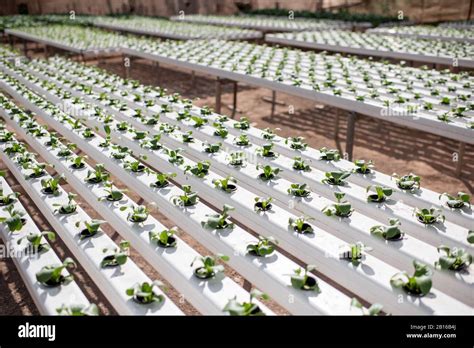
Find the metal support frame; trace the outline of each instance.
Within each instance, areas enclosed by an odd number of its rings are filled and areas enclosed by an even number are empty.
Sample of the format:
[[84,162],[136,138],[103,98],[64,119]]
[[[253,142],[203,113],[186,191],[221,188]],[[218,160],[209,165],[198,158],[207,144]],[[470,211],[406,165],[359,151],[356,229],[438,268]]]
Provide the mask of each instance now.
[[347,126],[346,143],[346,147],[347,159],[352,162],[353,155],[354,137],[355,129],[355,125],[357,116],[355,112],[350,112],[348,116]]
[[461,176],[462,172],[463,159],[465,150],[465,143],[461,142],[459,144],[458,150],[458,154],[456,168],[456,174],[459,178]]
[[215,112],[219,114],[221,113],[221,98],[222,86],[221,79],[218,77],[216,80],[215,103]]

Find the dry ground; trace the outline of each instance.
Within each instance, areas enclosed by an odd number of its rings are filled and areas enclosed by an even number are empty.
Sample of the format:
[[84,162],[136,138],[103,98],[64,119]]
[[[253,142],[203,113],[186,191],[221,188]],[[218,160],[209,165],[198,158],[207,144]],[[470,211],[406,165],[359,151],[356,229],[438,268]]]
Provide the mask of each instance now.
[[[433,135],[397,126],[385,121],[377,121],[371,118],[359,116],[356,124],[354,154],[355,159],[373,159],[378,170],[388,174],[413,172],[422,176],[422,186],[441,192],[449,192],[468,191],[474,194],[474,146],[466,146],[462,175],[458,177],[455,173],[456,163],[451,159],[459,146],[456,142]],[[317,105],[313,102],[288,95],[278,94],[277,99],[279,103],[276,108],[274,117],[270,118],[270,104],[262,99],[271,97],[271,92],[265,89],[239,85],[237,118],[244,115],[248,117],[253,124],[261,128],[280,128],[279,134],[283,136],[304,136],[310,145],[317,148],[324,146],[338,148],[343,152],[346,126],[345,115],[340,111],[337,122],[335,115],[339,112],[334,108]],[[190,73],[161,67],[157,75],[157,69],[144,61],[133,61],[131,71],[131,77],[138,79],[143,83],[163,86],[170,92],[177,92],[184,96],[195,100],[195,104],[214,106],[215,80],[209,77],[197,76],[193,84]],[[0,315],[22,315],[38,314],[37,310],[10,258],[0,260]],[[116,314],[108,302],[100,293],[83,269],[79,268],[73,272],[79,284],[88,297],[99,306],[103,314]],[[167,293],[180,307],[186,314],[199,314],[187,301],[179,301],[179,293],[168,284]],[[132,251],[131,258],[153,279],[163,279],[137,252]],[[41,228],[48,229],[48,224],[38,212],[26,195],[22,195],[21,200],[27,207],[29,212]],[[223,86],[222,113],[231,116],[232,92],[232,84]],[[203,254],[210,253],[200,243],[184,233],[180,233],[180,237]],[[123,71],[120,61],[100,62],[100,66],[121,75]],[[61,258],[73,255],[59,239],[52,245]],[[240,274],[226,268],[226,274],[242,285],[244,281]],[[117,242],[121,240],[120,236],[107,225],[104,231]],[[152,214],[169,227],[174,224],[156,211]],[[14,190],[25,193],[10,174],[6,179],[14,186]],[[98,217],[85,201],[80,200],[81,205],[92,217]],[[286,314],[286,311],[271,301],[268,305],[279,314]],[[335,138],[335,130],[338,126],[339,136]],[[138,201],[138,196],[132,193],[132,198]],[[6,166],[0,162],[0,170]],[[290,114],[289,109],[293,109],[294,113]]]

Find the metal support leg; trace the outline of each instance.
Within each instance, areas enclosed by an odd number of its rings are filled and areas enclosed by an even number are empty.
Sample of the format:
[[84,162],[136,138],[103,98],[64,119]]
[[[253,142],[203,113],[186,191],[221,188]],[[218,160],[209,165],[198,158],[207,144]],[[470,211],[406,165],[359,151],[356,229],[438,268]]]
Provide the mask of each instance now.
[[353,153],[354,137],[356,118],[356,113],[351,111],[348,117],[347,131],[346,146],[346,151],[348,158],[348,160],[352,161]]
[[28,57],[27,52],[27,41],[25,40],[23,40],[23,52],[25,57]]
[[244,279],[243,287],[245,291],[246,290],[248,292],[250,292],[251,291],[252,285],[248,280]]
[[459,145],[457,161],[456,168],[456,174],[459,178],[461,176],[462,172],[463,158],[465,150],[465,143],[462,143],[462,141]]
[[337,144],[338,140],[339,130],[339,126],[340,114],[339,109],[336,110],[335,121],[334,134],[334,138]]
[[271,108],[271,118],[273,119],[275,111],[276,99],[276,91],[272,91],[272,95]]
[[219,114],[221,113],[221,86],[222,88],[221,82],[219,78],[217,78],[216,83],[216,91],[215,100],[216,98],[215,105],[215,112]]
[[238,82],[234,81],[236,82],[233,82],[233,103],[232,118],[234,118],[237,111],[237,100],[238,86]]

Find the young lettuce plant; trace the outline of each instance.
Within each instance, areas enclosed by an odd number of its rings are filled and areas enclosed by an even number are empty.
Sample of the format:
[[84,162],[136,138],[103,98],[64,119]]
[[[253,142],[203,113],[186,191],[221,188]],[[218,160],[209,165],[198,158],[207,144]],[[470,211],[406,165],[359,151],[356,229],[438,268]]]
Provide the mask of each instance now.
[[310,172],[311,170],[310,166],[306,164],[304,160],[300,157],[294,157],[293,159],[294,161],[292,167],[295,170],[301,171]]
[[66,258],[62,264],[55,264],[44,266],[40,271],[36,273],[36,278],[39,283],[44,286],[49,287],[56,287],[61,285],[65,285],[71,282],[74,278],[72,274],[66,275],[68,276],[63,275],[63,270],[67,268],[71,269],[76,267],[75,262],[70,258]]
[[214,123],[214,128],[215,128],[214,132],[214,136],[216,136],[220,137],[224,139],[227,138],[227,137],[229,133],[228,129],[220,123]]
[[250,123],[248,118],[244,116],[242,116],[238,122],[234,123],[234,128],[241,130],[246,130],[250,128]]
[[290,146],[291,149],[302,151],[306,150],[306,149],[308,145],[304,141],[305,138],[303,137],[290,137],[286,139],[285,140],[285,144]]
[[471,197],[469,194],[462,192],[458,192],[457,196],[453,196],[447,193],[442,193],[439,197],[440,200],[443,196],[447,198],[446,205],[451,208],[456,209],[460,209],[464,207],[465,206],[471,206],[470,201]]
[[97,163],[94,171],[88,171],[86,179],[85,179],[87,183],[93,184],[97,184],[108,181],[110,177],[110,173],[105,170],[105,166],[104,165],[99,163],[98,165]]
[[191,165],[186,166],[184,171],[185,175],[188,171],[190,172],[194,175],[198,177],[202,178],[209,174],[210,163],[211,162],[206,160],[206,161],[197,162],[195,166],[189,166]]
[[45,175],[46,174],[46,170],[45,169],[48,165],[44,163],[37,163],[33,164],[27,163],[22,167],[30,170],[30,174],[26,176],[28,177],[26,178],[32,179],[39,178]]
[[391,218],[393,219],[389,219],[389,226],[378,225],[371,227],[370,232],[373,235],[377,237],[382,238],[389,241],[397,241],[403,239],[404,235],[400,228],[401,222],[397,219]]
[[[79,233],[79,239],[82,240],[92,237],[96,235],[97,235],[100,230],[100,226],[101,224],[106,222],[107,221],[93,219],[89,221],[84,221],[83,225],[84,224],[85,228],[82,229]],[[81,224],[81,220],[75,223],[76,228],[79,228]]]
[[329,149],[325,147],[319,149],[320,155],[320,160],[332,161],[336,161],[340,160],[341,156],[338,150],[334,149]]
[[331,185],[342,186],[346,185],[346,181],[344,179],[348,178],[351,174],[350,172],[346,171],[330,171],[332,172],[327,172],[325,173],[325,177],[326,178],[322,179],[322,183],[328,184]]
[[276,131],[278,131],[281,129],[277,128],[273,129],[269,128],[266,128],[262,130],[262,137],[265,139],[270,141],[274,139],[276,135]]
[[76,147],[76,145],[72,143],[71,143],[64,146],[60,146],[60,148],[57,154],[60,157],[68,157],[72,155],[73,151]]
[[112,146],[113,151],[114,150],[111,155],[112,155],[113,158],[117,160],[121,160],[125,158],[131,152],[129,148],[127,147],[116,145]]
[[125,190],[121,190],[117,188],[114,188],[112,181],[108,181],[104,183],[104,190],[106,194],[106,195],[99,198],[99,202],[100,201],[106,200],[112,202],[119,201],[123,198]]
[[328,216],[332,216],[334,215],[340,217],[349,217],[355,209],[352,209],[351,204],[347,201],[342,201],[343,197],[344,199],[345,194],[340,192],[335,192],[334,194],[337,201],[338,202],[327,206],[321,211]]
[[222,214],[210,214],[206,215],[207,219],[206,221],[202,221],[201,224],[204,228],[213,229],[211,230],[234,229],[234,223],[228,221],[229,212],[236,209],[230,205],[224,204]]
[[200,128],[204,126],[208,121],[207,119],[199,116],[191,116],[191,120],[194,121],[193,127],[196,128]]
[[273,143],[268,143],[270,144],[265,144],[261,146],[263,147],[258,148],[256,151],[260,156],[268,158],[274,158],[278,155],[273,151]]
[[270,203],[274,200],[273,199],[272,197],[267,198],[255,197],[254,199],[255,203],[254,206],[254,210],[257,212],[261,212],[270,211],[272,208],[272,204]]
[[413,276],[409,276],[407,272],[403,271],[394,275],[390,280],[392,287],[396,288],[400,288],[412,295],[421,296],[425,296],[430,292],[432,285],[432,277],[433,273],[431,269],[426,265],[422,263],[415,260],[413,263],[415,270]]
[[256,168],[257,170],[262,169],[264,170],[260,173],[259,172],[258,178],[259,178],[264,181],[269,181],[275,179],[276,176],[281,172],[281,168],[272,167],[268,165],[263,166],[261,165],[257,165]]
[[363,315],[366,316],[378,316],[382,310],[383,306],[380,304],[376,303],[372,304],[369,308],[365,308],[356,298],[353,298],[351,302],[351,307],[357,308],[361,310]]
[[184,159],[182,155],[179,153],[183,150],[178,148],[178,149],[173,150],[167,149],[165,149],[166,154],[168,157],[168,161],[173,164],[176,165],[181,165],[184,163]]
[[228,256],[220,254],[213,256],[209,255],[205,256],[197,256],[193,261],[190,266],[192,267],[197,264],[197,266],[194,270],[194,274],[197,278],[202,279],[208,279],[216,277],[220,273],[224,273],[224,266],[217,264],[218,260],[226,261],[230,260]]
[[59,207],[54,210],[54,212],[57,212],[62,215],[66,215],[74,213],[77,209],[77,205],[74,200],[74,198],[78,196],[77,195],[73,193],[68,193],[68,200],[66,203],[62,204],[58,203],[54,203],[53,206],[57,207]]
[[363,259],[365,254],[364,253],[372,250],[373,249],[366,246],[362,243],[358,242],[353,244],[343,246],[339,254],[339,258],[341,259],[350,260],[354,265],[358,265]]
[[155,281],[152,283],[145,282],[141,284],[139,282],[132,287],[126,290],[126,294],[132,297],[134,301],[140,304],[145,305],[156,303],[160,304],[164,302],[165,298],[158,290],[162,285],[162,283],[158,281]]
[[129,161],[125,161],[123,164],[123,168],[130,171],[134,173],[141,173],[146,171],[146,166],[142,164],[139,160],[131,160]]
[[233,184],[237,183],[237,180],[231,176],[227,176],[226,178],[220,179],[215,179],[212,181],[216,188],[218,188],[222,190],[227,193],[231,193],[236,191],[237,190],[237,186]]
[[56,241],[56,233],[49,231],[44,231],[40,233],[30,233],[26,236],[18,239],[17,244],[20,245],[24,239],[28,242],[26,249],[30,253],[35,253],[33,254],[44,252],[46,252],[51,249],[49,244],[45,242],[45,238],[51,241]]
[[177,241],[174,235],[177,232],[176,229],[165,229],[160,232],[154,231],[150,231],[149,234],[149,238],[151,242],[155,242],[156,243],[160,246],[164,248],[176,247],[177,245]]
[[314,229],[313,228],[309,223],[310,220],[313,220],[313,218],[310,218],[302,216],[301,217],[294,219],[296,218],[289,218],[289,219],[288,223],[290,228],[294,231],[301,234],[310,234],[314,233]]
[[90,303],[92,304],[86,306],[81,304],[66,306],[64,303],[60,308],[56,309],[56,310],[59,316],[98,316],[99,314],[99,310],[97,306],[93,303]]
[[292,183],[290,187],[287,191],[289,195],[296,197],[307,197],[312,193],[306,188],[308,188],[307,184],[304,184]]
[[139,145],[142,147],[149,150],[156,151],[162,149],[163,146],[162,145],[160,142],[161,138],[161,134],[156,134],[150,139],[145,140]]
[[181,195],[172,197],[171,200],[173,204],[184,207],[187,207],[195,205],[199,202],[199,198],[197,192],[193,192],[191,186],[189,185],[184,185],[182,186],[183,194]]
[[120,211],[130,210],[129,214],[128,212],[127,220],[134,223],[141,223],[147,220],[147,219],[149,215],[149,211],[147,207],[143,205],[136,205],[136,206],[132,204],[132,205],[128,206],[124,206],[120,208]]
[[77,156],[71,159],[72,162],[71,167],[74,169],[81,169],[85,167],[85,159],[88,157],[86,156]]
[[370,174],[372,173],[372,169],[374,166],[374,164],[372,160],[367,161],[363,160],[355,160],[354,163],[356,167],[353,171],[353,172],[361,174]]
[[242,134],[240,135],[234,139],[234,141],[235,145],[243,147],[248,146],[250,145],[250,141],[247,135],[246,134]]
[[125,264],[128,258],[129,254],[130,243],[127,241],[121,241],[118,248],[109,249],[104,247],[103,252],[107,254],[105,255],[100,264],[102,268],[112,267],[116,267]]
[[94,135],[96,134],[94,134],[92,129],[90,128],[85,128],[83,132],[82,130],[82,136],[86,139],[90,139],[96,136]]
[[10,232],[20,231],[26,223],[26,219],[24,218],[25,212],[15,209],[14,205],[9,205],[3,210],[8,213],[9,217],[0,217],[0,223],[4,223],[7,225]]
[[211,143],[205,142],[207,143],[203,143],[204,149],[206,153],[210,153],[213,154],[219,152],[222,146],[222,143],[218,142],[219,143]]
[[59,184],[60,180],[64,178],[62,175],[60,176],[55,178],[43,179],[41,180],[42,192],[47,195],[59,196],[60,194],[59,188],[60,188]]
[[155,176],[156,180],[154,183],[150,184],[151,187],[160,188],[164,188],[170,185],[169,179],[176,177],[176,173],[155,173]]
[[257,304],[253,303],[254,298],[259,298],[265,300],[269,299],[269,296],[263,293],[256,289],[253,289],[250,293],[250,298],[249,302],[239,303],[235,297],[228,302],[222,311],[229,313],[230,316],[265,316],[265,314]]
[[440,256],[439,260],[435,262],[435,268],[445,270],[460,271],[469,267],[472,262],[472,256],[463,249],[454,247],[452,248],[442,245],[437,248],[438,253],[444,252],[444,255]]
[[193,132],[191,131],[186,132],[188,133],[184,133],[181,135],[183,143],[193,143],[195,140],[193,136],[192,135]]
[[236,167],[240,166],[244,166],[246,157],[244,152],[240,151],[236,151],[238,152],[231,152],[228,158],[228,163],[231,165]]
[[392,195],[393,191],[391,188],[377,185],[375,186],[370,185],[366,188],[366,192],[370,191],[372,187],[374,188],[376,193],[374,194],[369,194],[367,197],[367,201],[370,202],[381,203],[386,201],[388,197]]
[[420,189],[421,177],[414,174],[413,173],[406,175],[400,177],[398,174],[394,173],[392,176],[395,180],[398,187],[403,190],[412,191],[412,192],[416,189]]
[[299,268],[294,270],[294,274],[290,275],[291,277],[291,284],[293,288],[306,291],[313,291],[320,292],[317,280],[312,276],[308,273],[316,269],[316,266],[312,265],[307,265],[305,269]]
[[254,243],[249,243],[246,248],[247,252],[253,256],[264,257],[273,253],[275,249],[275,245],[279,243],[278,242],[275,238],[271,237],[266,238],[262,236],[258,236],[258,242]]
[[435,208],[425,208],[421,209],[419,208],[415,208],[414,210],[414,214],[419,222],[420,222],[427,225],[445,221],[445,217],[442,213],[442,210]]
[[2,187],[0,185],[0,206],[7,206],[15,202],[20,195],[20,193],[16,192],[14,192],[9,194],[5,194]]

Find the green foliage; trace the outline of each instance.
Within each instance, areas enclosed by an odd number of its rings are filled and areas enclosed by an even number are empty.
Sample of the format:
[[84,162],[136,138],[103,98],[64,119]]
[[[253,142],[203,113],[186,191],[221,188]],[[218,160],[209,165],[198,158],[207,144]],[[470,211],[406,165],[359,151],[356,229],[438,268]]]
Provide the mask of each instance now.
[[169,184],[169,179],[176,177],[176,173],[155,173],[156,181],[150,185],[150,186],[158,188],[163,188],[168,186]]
[[411,173],[400,177],[398,174],[394,173],[392,176],[395,180],[398,187],[401,189],[409,191],[413,191],[420,188],[421,178],[421,177],[416,175],[416,174]]
[[224,266],[217,263],[219,261],[217,260],[228,261],[230,257],[220,254],[213,256],[209,255],[205,256],[199,256],[195,258],[191,264],[191,267],[197,265],[194,269],[194,275],[201,279],[207,279],[214,278],[218,274],[224,272]]
[[25,212],[15,209],[14,205],[8,205],[7,207],[3,209],[4,211],[8,213],[8,217],[0,217],[0,223],[6,223],[10,232],[20,231],[26,223],[26,219],[24,218]]
[[343,197],[344,199],[345,194],[340,192],[335,192],[334,194],[336,198],[337,202],[331,205],[329,205],[324,208],[323,208],[322,212],[328,216],[332,216],[334,215],[340,217],[348,217],[352,214],[353,210],[350,203],[347,201],[342,201]]
[[74,213],[77,209],[77,205],[74,201],[74,198],[78,196],[77,195],[73,193],[68,193],[68,201],[64,204],[54,203],[53,206],[58,207],[60,207],[54,210],[54,211],[64,215],[70,214]]
[[150,231],[149,233],[149,237],[150,241],[157,243],[160,246],[166,248],[172,247],[176,247],[177,243],[177,241],[174,235],[177,231],[174,229],[165,229],[160,232],[154,231]]
[[125,264],[129,256],[130,243],[126,241],[120,241],[119,248],[109,249],[106,248],[102,251],[107,254],[102,260],[100,264],[102,268],[111,267],[116,267]]
[[397,288],[401,288],[410,294],[414,295],[423,296],[428,294],[432,286],[432,277],[433,273],[431,269],[426,265],[422,263],[415,260],[413,263],[415,270],[413,276],[408,275],[408,273],[404,271],[396,274],[391,278],[390,282],[393,287]]
[[255,197],[254,202],[255,200],[254,209],[255,211],[259,212],[263,212],[268,211],[272,209],[272,204],[270,203],[274,200],[273,199],[272,197],[267,198]]
[[294,161],[292,167],[295,170],[301,171],[310,172],[311,170],[310,166],[306,164],[304,160],[300,157],[299,158],[298,156],[293,158]]
[[238,122],[234,123],[234,128],[242,130],[246,130],[250,128],[250,123],[248,118],[243,116],[242,116]]
[[472,262],[472,256],[463,249],[455,247],[451,248],[444,245],[440,245],[437,249],[439,253],[443,252],[444,254],[440,256],[439,260],[435,262],[435,267],[439,269],[448,270],[459,271],[468,267]]
[[325,178],[321,181],[324,183],[331,185],[335,185],[342,186],[346,184],[347,183],[343,180],[347,178],[352,174],[348,171],[332,171],[330,172],[326,172],[325,174]]
[[145,305],[155,303],[161,304],[165,301],[165,297],[157,290],[162,286],[162,282],[155,281],[152,283],[145,282],[141,284],[139,282],[132,287],[126,290],[126,294],[132,297],[134,301],[140,304]]
[[316,269],[316,266],[312,265],[307,265],[306,269],[299,268],[295,270],[293,275],[291,275],[291,284],[293,288],[301,290],[310,291],[320,292],[317,280],[312,276],[308,273]]
[[237,183],[237,180],[231,176],[227,176],[226,178],[220,179],[215,179],[214,178],[213,183],[217,189],[218,188],[228,193],[229,193],[233,192],[237,190],[237,186],[233,184]]
[[263,157],[272,158],[276,157],[277,156],[275,152],[273,150],[273,143],[268,143],[270,144],[265,144],[261,147],[256,150],[257,153]]
[[354,172],[361,174],[370,174],[372,171],[373,166],[374,168],[374,164],[372,160],[367,161],[363,160],[355,160],[354,163],[356,167],[354,170]]
[[75,268],[76,266],[75,262],[70,258],[66,258],[62,264],[55,264],[44,266],[40,271],[36,273],[36,278],[39,283],[45,286],[50,287],[55,287],[59,286],[63,284],[65,285],[73,281],[73,275],[68,275],[66,276],[62,274],[64,269],[69,268]]
[[319,150],[320,154],[320,158],[321,160],[332,161],[336,161],[340,160],[341,156],[338,150],[334,149],[329,149],[325,147],[324,147],[320,149]]
[[301,217],[295,218],[289,218],[289,219],[288,223],[290,228],[296,232],[302,234],[309,234],[314,233],[314,229],[313,228],[309,223],[310,220],[313,220],[313,218],[310,218],[302,216]]
[[38,253],[45,252],[50,250],[50,244],[46,243],[45,239],[52,241],[56,241],[56,233],[49,231],[44,231],[40,233],[30,233],[26,236],[18,239],[16,244],[20,245],[25,239],[28,243],[26,249],[29,253]]
[[99,163],[98,165],[97,163],[94,171],[88,171],[86,179],[87,182],[92,184],[96,184],[107,181],[110,177],[110,173],[106,171],[104,165]]
[[400,228],[401,222],[397,219],[389,219],[389,226],[378,225],[371,227],[370,231],[372,235],[387,240],[392,241],[396,241],[402,239],[404,235]]
[[290,137],[286,139],[285,140],[285,144],[289,145],[291,149],[302,151],[306,150],[307,146],[308,146],[304,141],[305,137],[301,137],[297,136],[299,137]]
[[125,190],[121,190],[117,188],[114,188],[113,183],[109,181],[107,181],[104,185],[105,189],[104,190],[106,194],[106,195],[100,198],[100,200],[105,200],[113,202],[118,201],[119,201],[123,198]]
[[357,308],[361,310],[363,315],[366,316],[378,316],[384,307],[380,304],[376,303],[372,304],[369,308],[365,308],[355,297],[351,301],[351,307]]
[[415,208],[414,213],[418,221],[424,224],[433,224],[437,222],[444,222],[446,217],[442,214],[442,210],[434,208],[422,208],[424,209]]
[[[83,222],[85,228],[80,231],[79,235],[79,239],[81,240],[92,237],[98,233],[100,229],[101,224],[106,222],[107,221],[93,219],[92,220]],[[75,225],[78,229],[81,224],[81,221],[77,221]]]
[[260,169],[264,170],[257,176],[262,180],[265,181],[269,181],[274,179],[281,171],[281,169],[280,168],[272,167],[268,165],[263,166],[259,165],[257,165],[256,170]]
[[390,188],[377,185],[374,186],[370,185],[366,188],[366,192],[369,192],[372,187],[374,188],[376,193],[374,194],[369,194],[367,197],[367,201],[370,202],[380,203],[386,201],[387,197],[391,196],[393,192],[394,191]]
[[304,184],[292,183],[290,187],[287,191],[289,195],[291,195],[295,197],[307,197],[309,196],[311,192],[307,189],[307,184]]
[[201,222],[201,225],[205,228],[212,229],[212,230],[216,229],[220,230],[221,229],[233,229],[234,227],[234,223],[228,221],[227,219],[229,216],[229,212],[233,210],[235,210],[235,208],[229,205],[225,204],[224,205],[222,214],[212,214],[206,215],[207,219],[207,220]]
[[269,299],[268,295],[261,292],[255,289],[250,292],[250,298],[249,302],[239,303],[235,297],[229,301],[226,305],[222,311],[227,312],[232,316],[265,316],[265,313],[261,310],[257,304],[253,303],[253,299],[256,298],[265,299],[263,300]]
[[460,209],[464,207],[465,206],[471,206],[470,201],[471,197],[469,194],[462,192],[458,192],[457,196],[453,196],[447,193],[442,193],[439,197],[440,200],[443,196],[447,198],[446,205],[451,208],[456,209]]
[[264,238],[266,237],[260,236],[258,238],[258,242],[254,243],[249,243],[246,248],[247,252],[252,255],[260,257],[264,257],[273,253],[275,249],[275,244],[278,244],[277,240],[272,237]]
[[184,185],[182,186],[183,194],[181,195],[172,197],[172,202],[176,205],[186,207],[195,205],[199,202],[199,198],[197,192],[193,192],[190,185]]
[[210,163],[211,162],[207,160],[205,161],[197,162],[195,166],[186,165],[184,172],[185,174],[189,171],[190,172],[194,175],[198,177],[202,178],[209,174]]
[[91,303],[90,305],[86,306],[81,304],[75,305],[70,305],[68,306],[64,304],[59,308],[57,309],[56,310],[59,316],[98,316],[99,314],[99,310],[96,304]]

